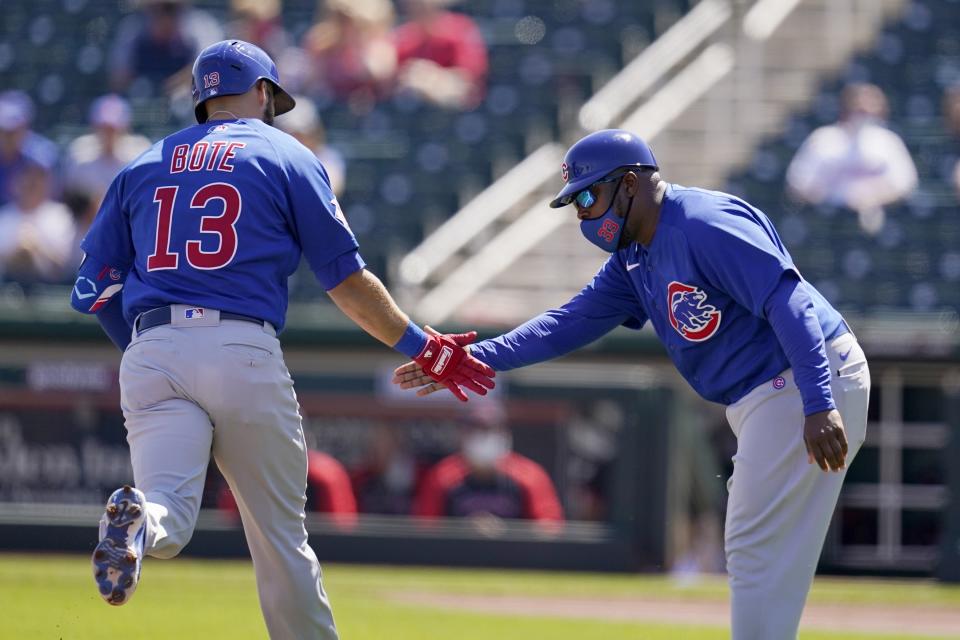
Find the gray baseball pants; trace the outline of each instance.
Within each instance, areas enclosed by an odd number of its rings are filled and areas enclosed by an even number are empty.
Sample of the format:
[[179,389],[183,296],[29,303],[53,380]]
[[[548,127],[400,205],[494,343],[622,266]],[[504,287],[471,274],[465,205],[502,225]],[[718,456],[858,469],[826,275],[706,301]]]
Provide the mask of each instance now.
[[[726,409],[727,419],[739,441],[730,482],[725,534],[725,545],[731,594],[732,640],[796,640],[801,616],[846,471],[824,473],[816,463],[809,464],[803,438],[804,414],[800,395],[790,370],[763,384]],[[865,439],[870,383],[868,363],[855,337],[850,332],[831,341],[826,349],[832,375],[832,393],[845,427],[848,442],[847,469]]]
[[304,525],[307,458],[298,401],[273,327],[235,320],[220,320],[218,311],[205,308],[201,318],[186,319],[183,305],[174,305],[173,322],[135,335],[123,356],[120,371],[121,399],[136,486],[144,492],[148,501],[145,554],[159,558],[174,558],[191,539],[200,506],[208,462],[211,454],[235,495],[254,566],[261,608],[272,640],[333,640],[338,637],[317,558],[308,544]]

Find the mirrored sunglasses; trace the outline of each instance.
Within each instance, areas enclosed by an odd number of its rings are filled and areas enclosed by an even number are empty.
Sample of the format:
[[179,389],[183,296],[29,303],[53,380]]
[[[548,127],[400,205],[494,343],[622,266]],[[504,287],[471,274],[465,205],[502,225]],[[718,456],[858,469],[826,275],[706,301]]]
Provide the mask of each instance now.
[[572,200],[576,202],[580,207],[586,209],[592,207],[596,203],[596,198],[591,190],[595,185],[612,182],[618,179],[621,175],[613,175],[595,182],[585,189],[582,190],[575,195]]

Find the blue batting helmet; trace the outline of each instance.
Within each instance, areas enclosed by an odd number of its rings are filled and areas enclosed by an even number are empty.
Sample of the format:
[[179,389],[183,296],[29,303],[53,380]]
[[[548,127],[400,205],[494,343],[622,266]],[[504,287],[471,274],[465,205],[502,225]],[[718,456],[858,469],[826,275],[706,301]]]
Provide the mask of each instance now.
[[276,64],[264,51],[255,45],[239,40],[225,40],[206,47],[198,56],[193,66],[192,77],[192,92],[194,101],[196,118],[199,123],[203,123],[208,119],[205,110],[202,106],[209,98],[225,95],[237,95],[245,93],[252,88],[258,80],[265,79],[274,86],[275,115],[283,114],[294,108],[296,102],[280,85]]
[[561,166],[561,175],[565,185],[550,204],[552,208],[562,207],[570,203],[577,193],[619,168],[630,166],[658,169],[657,161],[648,145],[638,136],[628,131],[616,129],[608,129],[594,132],[582,138],[569,148]]

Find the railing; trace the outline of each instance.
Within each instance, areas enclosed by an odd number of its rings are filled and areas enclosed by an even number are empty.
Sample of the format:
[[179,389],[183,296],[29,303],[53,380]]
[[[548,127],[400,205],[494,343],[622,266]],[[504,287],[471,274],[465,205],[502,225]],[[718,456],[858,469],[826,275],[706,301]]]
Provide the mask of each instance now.
[[692,62],[681,71],[668,83],[624,121],[622,127],[635,132],[642,137],[649,140],[665,129],[671,122],[691,105],[705,95],[724,77],[734,68],[734,58],[732,50],[727,44],[715,43],[705,50]]
[[[904,0],[758,0],[754,3],[731,0],[703,0],[619,72],[580,109],[578,121],[585,131],[616,125],[636,132],[649,141],[663,132],[696,102],[707,100],[705,139],[716,149],[733,146],[718,162],[737,162],[738,153],[747,153],[750,143],[789,109],[789,105],[770,111],[767,66],[764,59],[772,38],[794,12],[805,5],[823,14],[823,30],[819,45],[834,53],[845,53],[878,23],[881,17],[902,5]],[[400,264],[400,286],[424,296],[418,301],[408,300],[417,318],[432,323],[444,322],[464,301],[487,285],[527,251],[541,243],[568,219],[544,214],[542,203],[529,207],[535,196],[549,191],[563,151],[556,143],[545,145],[466,206],[412,252]],[[498,225],[499,229],[476,254],[453,266],[450,261],[476,238]],[[736,70],[734,99],[710,98],[712,89]],[[509,216],[523,210],[520,216],[503,225]]]
[[549,199],[539,200],[515,221],[504,229],[478,252],[466,260],[420,300],[416,308],[416,315],[434,323],[442,322],[465,301],[481,288],[511,265],[514,261],[545,238],[564,222],[564,217],[548,207]]
[[698,49],[730,19],[732,12],[729,0],[703,0],[672,27],[648,47],[583,105],[579,114],[579,122],[585,130],[595,130],[607,127],[619,119],[625,112],[681,62]]
[[[671,75],[676,74],[640,109],[652,119],[635,128],[648,137],[653,136],[732,67],[732,52],[722,44],[708,48],[695,59],[688,69],[675,73],[691,55],[703,47],[732,16],[730,0],[703,0],[615,76],[583,107],[579,115],[581,125],[587,130],[601,128],[621,120],[626,111]],[[409,290],[424,285],[455,255],[480,234],[530,200],[533,195],[545,191],[554,177],[562,156],[562,148],[554,143],[542,147],[473,200],[404,258],[399,267],[400,284]],[[564,222],[562,216],[546,215],[546,201],[541,201],[528,209],[491,239],[477,254],[467,259],[448,274],[414,306],[414,314],[418,319],[434,323],[442,322],[465,300],[488,283],[525,252],[540,242]],[[656,98],[662,91],[670,99]]]
[[563,150],[558,144],[548,144],[541,147],[479,194],[458,212],[444,223],[403,259],[400,265],[400,277],[406,285],[420,285],[451,257],[479,234],[499,220],[515,206],[541,188],[544,182],[555,175]]

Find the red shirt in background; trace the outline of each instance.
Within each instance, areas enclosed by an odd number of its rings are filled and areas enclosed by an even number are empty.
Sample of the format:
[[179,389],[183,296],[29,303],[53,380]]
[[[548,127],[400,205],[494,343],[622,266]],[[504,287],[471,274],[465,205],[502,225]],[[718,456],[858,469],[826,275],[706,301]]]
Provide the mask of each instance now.
[[[357,521],[357,505],[348,473],[342,464],[330,455],[319,451],[309,450],[308,455],[307,496],[306,512],[313,511],[328,514],[336,524],[346,528],[352,527]],[[229,512],[238,513],[235,497],[225,483],[218,496],[218,507]]]
[[426,27],[422,22],[413,21],[405,23],[395,30],[393,36],[397,54],[398,67],[402,67],[405,62],[414,59],[426,59],[446,68],[455,68],[464,72],[472,84],[475,102],[483,97],[485,80],[488,70],[487,48],[479,28],[469,16],[452,12],[444,12],[436,16]]
[[441,460],[427,474],[414,503],[413,514],[421,517],[465,516],[489,514],[503,518],[519,518],[540,521],[562,521],[564,518],[554,485],[541,465],[512,451],[497,462],[492,477],[482,478],[470,473],[470,468],[462,454],[455,454]]
[[308,496],[307,510],[330,514],[338,523],[351,524],[356,523],[357,505],[349,475],[343,465],[333,457],[323,452],[311,450],[308,455],[307,498]]

